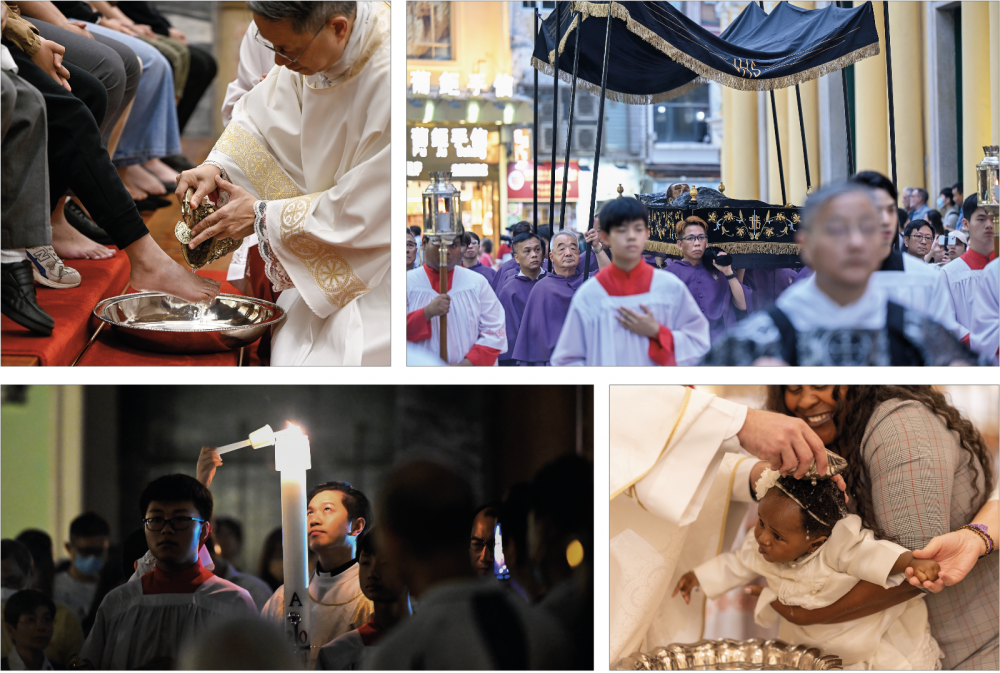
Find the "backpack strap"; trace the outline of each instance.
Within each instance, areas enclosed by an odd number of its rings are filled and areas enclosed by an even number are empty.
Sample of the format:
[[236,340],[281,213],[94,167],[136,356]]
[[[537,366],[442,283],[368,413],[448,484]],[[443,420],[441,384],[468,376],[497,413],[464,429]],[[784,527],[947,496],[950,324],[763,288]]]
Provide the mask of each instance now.
[[904,323],[905,307],[889,300],[887,304],[887,315],[886,322],[888,334],[891,366],[924,366],[924,359],[919,351],[905,334]]
[[785,313],[773,303],[766,311],[779,331],[781,339],[782,356],[787,365],[798,366],[797,345],[797,337],[793,326]]

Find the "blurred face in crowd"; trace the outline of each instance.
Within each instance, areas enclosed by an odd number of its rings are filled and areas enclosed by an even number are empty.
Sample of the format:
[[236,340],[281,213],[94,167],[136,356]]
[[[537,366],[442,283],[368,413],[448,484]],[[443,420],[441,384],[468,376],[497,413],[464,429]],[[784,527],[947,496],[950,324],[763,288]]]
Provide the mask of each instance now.
[[349,546],[348,537],[357,535],[363,530],[365,523],[363,519],[352,520],[343,501],[344,494],[337,490],[326,490],[316,494],[309,503],[307,510],[308,542],[311,550]]
[[825,386],[786,386],[784,390],[784,401],[787,408],[792,414],[803,420],[810,426],[825,445],[832,444],[838,433],[836,424],[839,405],[836,396],[837,387],[830,385]]
[[7,594],[29,588],[30,584],[28,573],[18,565],[13,557],[2,560],[2,570],[0,570],[0,583],[4,591],[4,601],[7,597]]
[[412,269],[416,258],[417,250],[416,242],[412,234],[408,232],[406,240],[406,259],[407,269]]
[[20,650],[40,653],[48,647],[54,632],[54,616],[46,606],[37,606],[33,611],[21,614],[17,624],[16,628],[5,622],[4,626],[16,647]]
[[484,510],[476,516],[473,523],[470,542],[470,560],[473,568],[478,576],[485,576],[492,575],[494,571],[494,554],[496,517],[488,516]]
[[404,583],[390,557],[387,553],[379,553],[377,549],[375,553],[363,552],[358,556],[359,574],[359,583],[364,596],[374,602],[390,603],[399,599],[405,589]]
[[965,243],[956,237],[948,237],[947,256],[949,261],[962,256],[966,251],[967,247]]
[[66,543],[65,548],[72,561],[77,572],[82,576],[87,578],[96,579],[106,561],[110,544],[108,536],[98,535],[96,536],[71,536],[70,541]]
[[814,220],[807,229],[798,231],[796,239],[802,246],[802,257],[804,262],[815,270],[818,283],[827,291],[836,290],[855,292],[864,288],[871,274],[879,265],[884,257],[880,244],[884,239],[884,224],[880,224],[880,215],[870,197],[861,191],[850,191],[831,198],[814,216]]
[[930,250],[934,237],[934,233],[930,226],[923,226],[916,230],[911,232],[910,236],[905,238],[908,253],[913,256],[918,257],[922,259]]
[[[197,521],[202,517],[192,501],[164,502],[154,500],[148,505],[145,517],[145,533],[147,544],[159,566],[168,571],[182,569],[196,563],[198,556],[198,550],[211,533],[211,525],[207,522]],[[160,526],[160,530],[150,530]]]
[[642,253],[649,236],[649,231],[645,220],[640,217],[613,227],[609,233],[602,229],[600,235],[602,245],[611,249],[614,256],[613,261],[618,267],[630,270],[642,261]]
[[555,273],[564,276],[572,275],[576,270],[580,257],[580,252],[578,243],[574,234],[564,232],[556,234],[552,241],[552,248],[550,256]]
[[705,229],[701,226],[696,224],[692,224],[685,227],[683,235],[678,242],[685,260],[696,263],[700,261],[704,255],[707,245],[707,235]]
[[253,17],[259,33],[258,41],[263,41],[273,48],[275,64],[306,76],[329,70],[339,60],[345,49],[353,28],[354,20],[341,16],[332,17],[317,31],[295,32],[290,19],[272,21],[254,12]]
[[[877,212],[880,219],[881,231],[881,240],[879,244],[880,260],[888,256],[891,251],[893,238],[897,234],[899,227],[899,222],[897,206],[891,195],[883,189],[872,189]],[[907,202],[904,196],[904,204]]]
[[[438,243],[424,237],[424,256],[425,264],[433,269],[438,270],[440,266],[439,247]],[[455,237],[447,247],[448,254],[447,261],[449,270],[453,269],[460,261],[462,254],[461,238]]]
[[465,251],[463,254],[463,258],[468,265],[474,265],[480,256],[480,242],[474,238],[470,238],[470,244],[466,246]]

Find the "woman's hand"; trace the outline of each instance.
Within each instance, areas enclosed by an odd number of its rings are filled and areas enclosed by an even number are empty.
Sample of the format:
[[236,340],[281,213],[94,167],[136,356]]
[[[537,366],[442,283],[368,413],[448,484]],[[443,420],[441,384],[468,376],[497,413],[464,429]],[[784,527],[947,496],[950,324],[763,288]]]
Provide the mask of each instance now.
[[216,190],[215,178],[221,175],[221,169],[211,164],[204,164],[193,169],[181,172],[177,177],[177,186],[175,194],[181,204],[188,188],[194,189],[190,204],[192,209],[198,207],[202,199]]
[[251,193],[216,176],[215,180],[220,190],[229,194],[229,202],[194,226],[191,230],[193,237],[188,246],[193,249],[201,243],[211,238],[229,238],[240,240],[253,233],[254,229],[255,216],[253,207],[256,199]]
[[70,73],[62,64],[65,49],[61,44],[40,37],[41,47],[30,59],[42,69],[55,81],[70,92],[71,88],[67,80],[70,78]]
[[217,453],[217,447],[203,446],[200,453],[197,466],[196,475],[197,480],[207,488],[210,487],[216,471],[223,463],[221,456]]
[[168,37],[182,43],[182,44],[187,45],[187,41],[186,36],[183,32],[175,28],[171,27],[168,30]]
[[106,17],[102,17],[99,25],[132,37],[138,37],[138,33],[125,23],[117,19]]
[[87,23],[82,21],[68,21],[64,27],[65,29],[92,40],[95,39],[92,33],[87,29]]
[[915,559],[933,559],[941,568],[935,581],[921,581],[909,567],[905,572],[907,579],[911,585],[924,588],[934,593],[938,593],[946,586],[952,586],[962,581],[975,565],[980,555],[986,552],[986,543],[975,533],[965,528],[932,538],[923,550],[916,550],[912,552]]
[[701,584],[693,571],[689,571],[683,575],[671,595],[671,597],[675,597],[679,590],[686,604],[690,604],[690,595],[693,590]]

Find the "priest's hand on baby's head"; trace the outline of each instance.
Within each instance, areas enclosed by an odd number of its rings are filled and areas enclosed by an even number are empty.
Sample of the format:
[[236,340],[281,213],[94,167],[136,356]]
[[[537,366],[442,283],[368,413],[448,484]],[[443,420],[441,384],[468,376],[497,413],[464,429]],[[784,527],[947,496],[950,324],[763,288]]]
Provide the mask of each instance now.
[[672,593],[671,597],[675,597],[680,592],[686,604],[690,604],[690,593],[697,588],[700,583],[693,571],[689,571],[683,575]]

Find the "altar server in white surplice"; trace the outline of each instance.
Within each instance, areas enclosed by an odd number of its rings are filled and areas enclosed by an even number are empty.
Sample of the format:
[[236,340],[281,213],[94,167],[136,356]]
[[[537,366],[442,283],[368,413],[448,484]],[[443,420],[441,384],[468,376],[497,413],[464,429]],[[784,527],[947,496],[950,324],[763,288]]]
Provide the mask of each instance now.
[[188,187],[196,187],[194,202],[219,187],[222,207],[195,227],[192,247],[211,237],[242,239],[255,232],[266,272],[288,316],[272,335],[272,365],[387,365],[389,361],[389,182],[390,112],[388,103],[390,51],[388,4],[369,2],[248,2],[258,31],[255,39],[273,50],[276,66],[234,106],[232,120],[203,165],[180,175],[177,192],[181,198]]
[[256,618],[257,610],[247,591],[214,575],[203,565],[199,552],[210,533],[213,502],[211,493],[195,479],[186,475],[176,474],[162,477],[150,483],[141,496],[140,505],[149,553],[137,567],[137,575],[125,584],[111,591],[101,603],[92,629],[80,653],[80,659],[99,669],[171,669],[183,644],[210,626],[230,620]]
[[973,293],[971,313],[972,318],[971,335],[971,346],[973,350],[981,354],[992,357],[992,364],[997,365],[1000,352],[1000,308],[998,304],[998,285],[1000,281],[998,274],[998,265],[1000,261],[995,259],[984,267]]
[[506,352],[507,346],[504,309],[485,277],[458,264],[461,257],[461,238],[456,238],[448,249],[447,294],[440,294],[439,246],[425,237],[423,247],[425,264],[407,273],[407,340],[411,345],[437,357],[440,349],[440,316],[447,314],[447,362],[452,365],[495,366],[500,354]]
[[668,588],[675,585],[683,572],[714,557],[721,548],[728,548],[737,533],[751,496],[750,479],[754,462],[742,449],[786,471],[804,474],[816,456],[825,472],[826,456],[822,441],[802,420],[753,409],[706,393],[678,386],[612,386],[610,400],[611,466],[610,579],[611,663],[641,648],[676,642],[694,642],[702,637],[703,593],[689,605],[668,598]]

